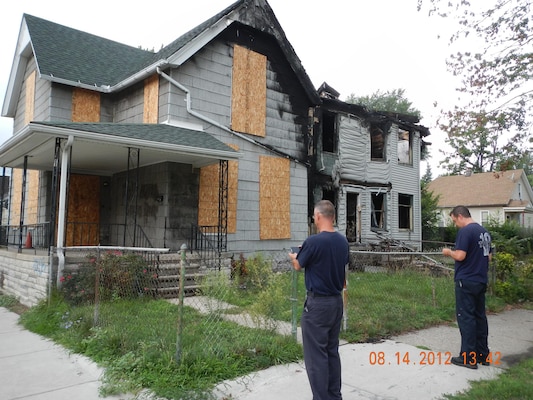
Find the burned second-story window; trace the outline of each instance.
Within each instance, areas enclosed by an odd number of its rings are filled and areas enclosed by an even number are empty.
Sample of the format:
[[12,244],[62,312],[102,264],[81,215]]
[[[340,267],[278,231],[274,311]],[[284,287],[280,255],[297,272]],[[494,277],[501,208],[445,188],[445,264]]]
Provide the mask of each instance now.
[[402,164],[412,164],[412,135],[409,131],[399,128],[398,133],[398,144],[397,148],[398,154],[398,162]]
[[326,152],[330,152],[335,153],[337,152],[338,134],[337,127],[337,115],[333,113],[327,112],[323,112],[322,129],[322,150]]
[[371,160],[378,161],[386,161],[386,140],[385,131],[381,125],[375,124],[371,124],[370,127],[371,151]]

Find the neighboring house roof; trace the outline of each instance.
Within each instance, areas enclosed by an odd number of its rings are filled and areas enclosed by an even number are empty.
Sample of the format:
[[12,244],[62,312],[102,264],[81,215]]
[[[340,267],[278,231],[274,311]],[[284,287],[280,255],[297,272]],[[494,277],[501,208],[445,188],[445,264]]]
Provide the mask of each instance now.
[[72,169],[80,171],[98,171],[103,174],[115,173],[126,169],[128,148],[141,149],[140,158],[140,166],[158,163],[166,161],[189,164],[198,167],[216,163],[220,160],[237,160],[241,154],[206,132],[187,129],[164,124],[86,123],[40,122],[31,122],[19,133],[13,136],[0,146],[0,164],[16,168],[23,168],[26,162],[29,169],[48,170],[53,164],[55,138],[74,138],[72,164]]
[[319,104],[320,100],[306,72],[284,33],[271,8],[265,0],[239,0],[219,13],[184,34],[156,53],[129,46],[107,39],[51,22],[28,14],[24,14],[11,74],[2,111],[2,116],[13,117],[24,74],[26,60],[33,52],[37,65],[38,71],[41,77],[52,81],[86,88],[107,93],[120,90],[154,74],[157,68],[180,65],[187,60],[235,21],[262,24],[258,28],[274,36],[307,95],[314,103]]
[[[498,172],[474,173],[469,175],[441,176],[429,183],[428,188],[435,195],[439,196],[438,203],[438,207],[443,208],[452,208],[458,205],[463,205],[469,207],[476,207],[487,206],[498,207],[517,206],[516,201],[525,202],[524,206],[528,204],[533,197],[531,194],[532,190],[529,184],[524,182],[525,172],[521,169]],[[513,193],[516,187],[519,182],[523,183],[525,187],[523,189],[524,199],[513,199]]]

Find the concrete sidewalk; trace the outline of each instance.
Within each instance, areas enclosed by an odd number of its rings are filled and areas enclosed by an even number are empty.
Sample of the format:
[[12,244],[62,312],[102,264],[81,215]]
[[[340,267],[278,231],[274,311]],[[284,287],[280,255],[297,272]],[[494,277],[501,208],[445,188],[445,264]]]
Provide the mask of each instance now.
[[[500,366],[480,366],[476,371],[452,365],[444,365],[448,352],[455,356],[459,348],[459,333],[457,328],[444,326],[424,330],[372,344],[343,344],[340,349],[343,366],[343,400],[366,399],[403,399],[416,400],[440,399],[442,395],[468,389],[470,380],[493,379],[505,368],[521,359],[533,356],[533,311],[523,310],[513,310],[489,316],[489,344],[493,353],[500,352]],[[0,307],[0,399],[5,400],[95,400],[99,398],[102,370],[85,357],[71,354],[51,341],[25,330],[17,324],[18,315]],[[218,399],[247,400],[312,399],[303,362],[269,368],[219,385],[214,392]],[[109,399],[134,399],[132,395],[107,397]],[[141,397],[148,399],[150,395],[144,392]],[[410,362],[404,362],[406,354]]]
[[[489,315],[489,345],[495,358],[499,358],[500,366],[481,366],[476,370],[446,364],[448,356],[457,356],[460,348],[460,336],[458,328],[449,326],[440,326],[411,333],[373,344],[345,344],[340,347],[343,370],[343,386],[342,391],[344,400],[366,399],[379,400],[418,400],[441,399],[444,394],[451,394],[468,389],[471,381],[496,378],[505,368],[523,359],[533,356],[533,310],[511,310],[495,315]],[[303,362],[274,367],[218,385],[215,393],[219,399],[245,400],[312,399]],[[404,362],[406,354],[410,360],[409,364]]]
[[[71,354],[60,346],[51,341],[24,329],[17,323],[19,316],[0,306],[0,400],[17,400],[21,399],[36,400],[94,400],[99,398],[100,379],[102,372],[95,363],[85,357]],[[111,396],[107,399],[122,399],[133,398],[133,396]]]

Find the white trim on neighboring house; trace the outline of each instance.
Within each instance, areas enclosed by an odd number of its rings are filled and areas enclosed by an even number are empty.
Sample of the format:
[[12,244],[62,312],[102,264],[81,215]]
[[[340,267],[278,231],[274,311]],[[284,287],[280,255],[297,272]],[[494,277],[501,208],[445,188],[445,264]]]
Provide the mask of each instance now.
[[481,225],[485,226],[488,223],[491,216],[490,211],[488,210],[481,210],[479,211],[480,215],[479,220]]

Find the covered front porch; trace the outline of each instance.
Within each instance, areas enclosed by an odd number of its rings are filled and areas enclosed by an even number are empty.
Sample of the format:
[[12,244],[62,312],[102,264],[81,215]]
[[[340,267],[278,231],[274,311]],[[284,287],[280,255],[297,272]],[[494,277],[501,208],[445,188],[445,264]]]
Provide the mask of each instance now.
[[[227,200],[227,162],[238,159],[239,153],[207,133],[163,124],[67,123],[31,122],[0,147],[0,165],[18,171],[21,179],[12,179],[9,208],[9,224],[2,226],[2,244],[21,251],[25,248],[41,248],[88,245],[113,245],[178,249],[185,240],[191,243],[197,241],[200,234],[216,235],[217,246],[224,246],[228,216],[224,213]],[[198,227],[199,168],[214,164],[219,165],[218,200],[219,217],[217,226]],[[35,190],[31,191],[29,179],[38,180],[38,184],[31,182]]]

